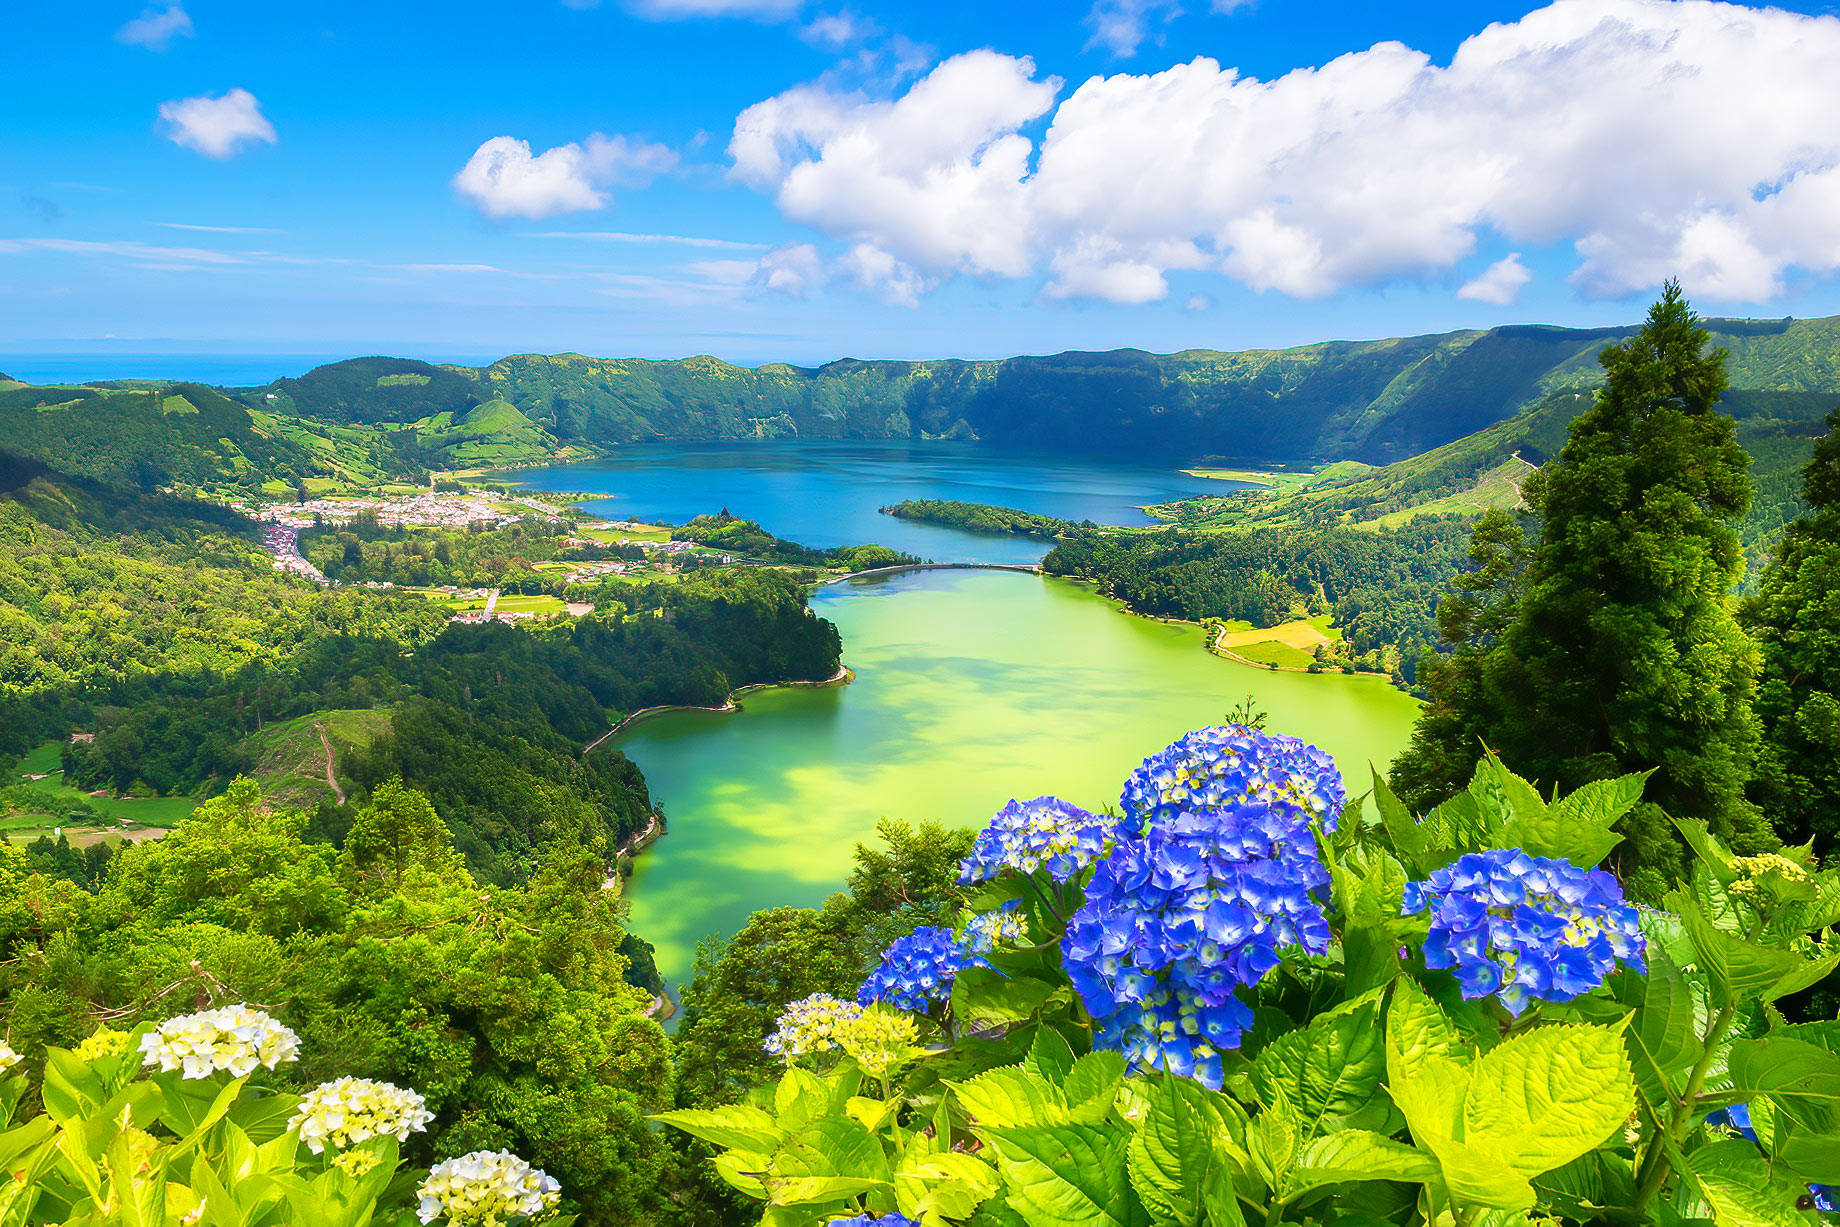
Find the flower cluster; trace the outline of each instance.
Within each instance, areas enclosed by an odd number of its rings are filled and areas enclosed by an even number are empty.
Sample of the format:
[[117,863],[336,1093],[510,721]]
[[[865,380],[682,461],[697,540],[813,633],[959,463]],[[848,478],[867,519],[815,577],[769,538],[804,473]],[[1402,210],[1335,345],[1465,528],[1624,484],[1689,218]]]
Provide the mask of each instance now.
[[289,1125],[316,1155],[323,1152],[328,1143],[337,1150],[389,1134],[405,1141],[411,1131],[422,1132],[433,1118],[420,1094],[387,1083],[348,1077],[319,1085],[303,1096]]
[[837,1042],[863,1071],[873,1077],[883,1078],[916,1055],[917,1025],[911,1015],[879,1007],[870,1007],[837,1030]]
[[1027,942],[1028,930],[1027,918],[1021,913],[1018,901],[1013,901],[1001,908],[972,916],[965,924],[960,941],[975,954],[988,954],[1000,944],[1022,945]]
[[264,1013],[243,1004],[198,1012],[169,1019],[139,1039],[144,1065],[157,1065],[164,1071],[181,1070],[185,1079],[205,1078],[216,1071],[227,1071],[240,1078],[250,1073],[259,1065],[272,1069],[298,1059],[299,1046],[296,1034]]
[[887,1215],[877,1217],[864,1213],[845,1218],[830,1219],[825,1227],[919,1227],[916,1223],[897,1212],[892,1212]]
[[420,1201],[418,1216],[425,1225],[444,1214],[452,1224],[477,1224],[493,1227],[515,1217],[534,1217],[554,1207],[559,1199],[559,1185],[554,1179],[507,1151],[478,1151],[434,1165],[418,1190]]
[[1347,799],[1344,783],[1329,754],[1296,738],[1265,732],[1240,724],[1195,730],[1144,761],[1126,782],[1120,802],[1133,828],[1170,819],[1183,812],[1197,812],[1255,801],[1290,808],[1320,819],[1323,829],[1333,831]]
[[1517,1017],[1530,999],[1567,1002],[1602,984],[1619,960],[1642,971],[1645,944],[1636,909],[1625,902],[1620,886],[1608,872],[1580,869],[1565,860],[1530,856],[1515,848],[1466,854],[1451,865],[1433,872],[1426,882],[1407,884],[1403,907],[1404,914],[1430,913],[1430,930],[1423,948],[1427,967],[1455,970],[1465,999],[1495,995]]
[[1096,872],[1061,944],[1065,968],[1097,1026],[1094,1043],[1123,1052],[1132,1068],[1161,1068],[1218,1089],[1222,1081],[1220,1051],[1237,1047],[1253,1015],[1233,989],[1256,985],[1280,960],[1279,949],[1293,945],[1315,955],[1326,951],[1332,934],[1315,891],[1330,882],[1303,812],[1272,797],[1154,819],[1143,837],[1123,840]]
[[3,1041],[0,1041],[0,1075],[21,1061],[22,1057]]
[[777,1030],[764,1041],[763,1048],[770,1054],[790,1062],[838,1047],[838,1031],[861,1016],[864,1007],[820,992],[789,1004],[777,1019]]
[[857,1000],[864,1006],[879,1003],[924,1013],[932,1003],[948,999],[956,974],[970,966],[990,966],[958,939],[949,928],[923,926],[888,946],[880,966],[862,983]]
[[128,1033],[113,1030],[105,1026],[98,1029],[78,1044],[73,1053],[78,1059],[87,1063],[108,1058],[118,1057],[126,1051],[130,1037]]
[[960,881],[964,886],[986,881],[1010,870],[1026,874],[1044,868],[1055,882],[1066,882],[1108,852],[1116,831],[1116,821],[1091,813],[1058,798],[1044,796],[1025,802],[1013,800],[997,813],[977,837],[970,855],[961,862]]

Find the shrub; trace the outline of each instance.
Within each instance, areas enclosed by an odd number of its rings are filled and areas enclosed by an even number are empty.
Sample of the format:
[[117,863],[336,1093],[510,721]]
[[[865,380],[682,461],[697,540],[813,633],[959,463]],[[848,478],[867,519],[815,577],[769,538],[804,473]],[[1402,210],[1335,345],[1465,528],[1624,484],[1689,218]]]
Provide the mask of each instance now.
[[764,1206],[763,1223],[1155,1226],[1261,1223],[1502,1225],[1535,1221],[1789,1225],[1820,1206],[1840,1148],[1840,1024],[1791,1022],[1772,1004],[1814,985],[1840,964],[1840,871],[1821,871],[1804,848],[1737,858],[1696,821],[1677,823],[1696,859],[1660,910],[1633,908],[1600,863],[1620,839],[1612,826],[1641,800],[1645,775],[1598,782],[1548,800],[1490,756],[1465,792],[1416,820],[1376,775],[1371,795],[1350,804],[1327,757],[1299,742],[1236,725],[1193,734],[1148,760],[1124,788],[1121,817],[1102,818],[1048,798],[1006,808],[979,839],[962,877],[979,888],[963,918],[892,951],[864,988],[868,1009],[832,999],[796,1003],[769,1044],[786,1070],[742,1105],[665,1113],[661,1120],[718,1148],[716,1173]]

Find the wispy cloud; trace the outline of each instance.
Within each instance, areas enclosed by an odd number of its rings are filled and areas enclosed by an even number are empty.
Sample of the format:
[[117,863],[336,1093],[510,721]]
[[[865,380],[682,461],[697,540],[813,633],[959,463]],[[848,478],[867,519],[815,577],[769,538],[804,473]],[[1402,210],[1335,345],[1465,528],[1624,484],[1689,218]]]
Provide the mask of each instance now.
[[156,51],[165,51],[174,37],[193,37],[194,29],[191,18],[180,4],[174,3],[164,7],[148,6],[139,17],[125,23],[116,33],[117,41],[127,44],[144,46]]
[[253,234],[284,234],[289,232],[282,229],[263,227],[226,226],[164,222],[153,222],[152,225],[164,228],[193,232],[248,235]]
[[189,265],[214,264],[242,264],[247,262],[244,257],[232,253],[200,248],[155,246],[132,241],[105,241],[41,238],[21,238],[17,239],[0,239],[0,254],[46,252],[79,255],[117,256],[135,260]]
[[645,245],[673,245],[722,250],[764,250],[770,245],[707,237],[601,231],[551,231],[547,232],[525,232],[521,237],[552,239],[570,239],[599,242]]

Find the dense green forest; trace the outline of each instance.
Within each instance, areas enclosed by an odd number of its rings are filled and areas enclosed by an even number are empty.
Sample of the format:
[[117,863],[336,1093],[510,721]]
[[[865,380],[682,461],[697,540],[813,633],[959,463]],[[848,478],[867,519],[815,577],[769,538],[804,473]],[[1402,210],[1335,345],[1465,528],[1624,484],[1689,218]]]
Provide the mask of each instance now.
[[879,510],[894,517],[945,525],[969,531],[992,534],[1030,536],[1050,539],[1068,535],[1082,527],[1097,527],[1089,520],[1082,525],[1057,518],[1004,507],[953,500],[906,500]]
[[1262,528],[1222,531],[1165,530],[1140,533],[1095,532],[1058,544],[1041,564],[1048,573],[1089,580],[1139,613],[1190,620],[1241,620],[1266,628],[1300,615],[1331,613],[1355,658],[1373,655],[1374,663],[1410,683],[1415,681],[1422,652],[1437,643],[1436,607],[1452,575],[1463,567],[1469,532],[1467,519],[1449,515],[1420,517],[1394,530],[1331,525],[1299,529]]
[[823,549],[808,547],[773,535],[756,522],[732,515],[724,509],[715,514],[697,516],[672,531],[672,539],[690,542],[752,561],[812,568],[839,568],[853,572],[918,561],[915,557],[873,544]]

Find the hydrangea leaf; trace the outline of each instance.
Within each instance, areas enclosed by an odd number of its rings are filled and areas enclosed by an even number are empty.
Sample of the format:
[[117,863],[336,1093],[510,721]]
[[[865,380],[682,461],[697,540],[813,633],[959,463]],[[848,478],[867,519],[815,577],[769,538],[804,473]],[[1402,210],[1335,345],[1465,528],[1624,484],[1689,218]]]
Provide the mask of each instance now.
[[1379,1021],[1379,993],[1375,992],[1314,1019],[1305,1029],[1290,1032],[1262,1048],[1251,1071],[1262,1100],[1271,1103],[1271,1087],[1279,1084],[1295,1113],[1303,1140],[1340,1129],[1370,1129],[1385,1126],[1392,1109],[1380,1090],[1386,1069],[1386,1056]]
[[774,1098],[776,1123],[779,1129],[791,1132],[824,1113],[830,1105],[829,1089],[823,1080],[806,1070],[793,1067],[787,1069],[775,1089]]
[[1470,1147],[1497,1155],[1526,1177],[1536,1176],[1584,1155],[1621,1128],[1634,1108],[1632,1076],[1619,1031],[1606,1027],[1567,1025],[1543,1027],[1506,1041],[1472,1065],[1464,1102],[1462,1140]]
[[1329,862],[1334,903],[1342,918],[1342,949],[1347,991],[1355,996],[1382,986],[1398,974],[1402,900],[1408,879],[1403,864],[1383,850],[1364,844]]
[[1731,1045],[1727,1073],[1733,1091],[1741,1097],[1766,1094],[1782,1111],[1808,1125],[1819,1126],[1831,1124],[1840,1105],[1840,1056],[1823,1047],[1781,1034],[1772,1034],[1760,1039],[1740,1040]]
[[780,1207],[807,1207],[842,1203],[865,1194],[885,1190],[889,1187],[888,1182],[862,1178],[833,1176],[806,1176],[778,1177],[770,1176],[763,1181],[772,1205]]
[[1591,782],[1549,806],[1542,805],[1536,810],[1516,804],[1517,813],[1498,834],[1502,847],[1519,847],[1531,855],[1561,858],[1583,868],[1595,867],[1623,839],[1612,826],[1639,801],[1648,774],[1644,773]]
[[1415,873],[1422,875],[1444,863],[1444,859],[1433,855],[1432,833],[1421,826],[1392,791],[1386,780],[1375,770],[1373,774],[1374,786],[1373,796],[1383,824],[1395,852]]
[[1073,1068],[1075,1057],[1067,1039],[1051,1026],[1043,1024],[1037,1030],[1029,1052],[1023,1063],[1025,1068],[1046,1080],[1055,1083],[1060,1083]]
[[1000,1181],[997,1171],[987,1163],[973,1156],[954,1152],[910,1158],[895,1172],[894,1186],[898,1208],[907,1217],[919,1220],[930,1214],[938,1218],[961,1220],[970,1216],[997,1191]]
[[1768,948],[1716,926],[1708,917],[1696,897],[1678,890],[1669,893],[1665,901],[1679,915],[1697,956],[1696,963],[1706,971],[1716,991],[1719,1004],[1757,1000],[1770,1001],[1810,986],[1827,976],[1840,962],[1840,955],[1812,961],[1799,954]]
[[999,1170],[1005,1183],[1009,1205],[1033,1227],[1140,1227],[1149,1221],[1130,1188],[1126,1167],[1127,1140],[1123,1132],[1084,1125],[981,1130],[996,1145]]
[[774,1155],[767,1184],[776,1204],[794,1204],[776,1192],[776,1182],[795,1178],[846,1177],[886,1186],[893,1174],[881,1143],[859,1121],[843,1116],[818,1118],[786,1140]]
[[1056,1088],[1038,1076],[1020,1067],[1002,1067],[965,1081],[949,1083],[960,1103],[975,1125],[985,1128],[997,1128],[1063,1124],[1069,1121],[1065,1096]]
[[1084,1055],[1077,1060],[1062,1083],[1062,1089],[1072,1120],[1077,1123],[1101,1123],[1109,1116],[1125,1071],[1125,1061],[1120,1054],[1106,1049]]
[[1209,1227],[1244,1227],[1245,1221],[1237,1193],[1234,1176],[1226,1168],[1219,1168],[1211,1174],[1204,1189],[1204,1199]]
[[1346,1129],[1314,1140],[1305,1147],[1283,1186],[1287,1198],[1330,1184],[1376,1180],[1424,1182],[1438,1178],[1439,1166],[1430,1155],[1380,1134],[1361,1129]]
[[1750,1142],[1734,1140],[1703,1147],[1687,1157],[1687,1171],[1712,1209],[1714,1221],[1721,1227],[1805,1227],[1811,1217],[1796,1209],[1798,1200],[1806,1194],[1806,1189],[1782,1170],[1773,1167]]
[[710,1109],[686,1109],[657,1114],[652,1118],[714,1145],[729,1149],[770,1152],[777,1147],[783,1135],[770,1115],[761,1109],[747,1105],[733,1105]]
[[1408,1067],[1426,1055],[1434,1055],[1462,1063],[1468,1055],[1460,1042],[1456,1028],[1440,1006],[1429,997],[1414,979],[1402,977],[1394,982],[1387,1020],[1387,1040]]
[[953,1015],[962,1020],[998,1023],[1014,1023],[1033,1017],[1057,990],[1057,986],[1041,979],[1007,976],[993,970],[973,967],[960,972],[953,981],[951,997]]
[[1128,1168],[1132,1182],[1157,1221],[1188,1225],[1199,1223],[1205,1207],[1204,1192],[1209,1175],[1220,1165],[1221,1151],[1236,1150],[1219,1103],[1223,1097],[1188,1079],[1164,1074],[1144,1081],[1140,1088],[1147,1108],[1129,1147]]

